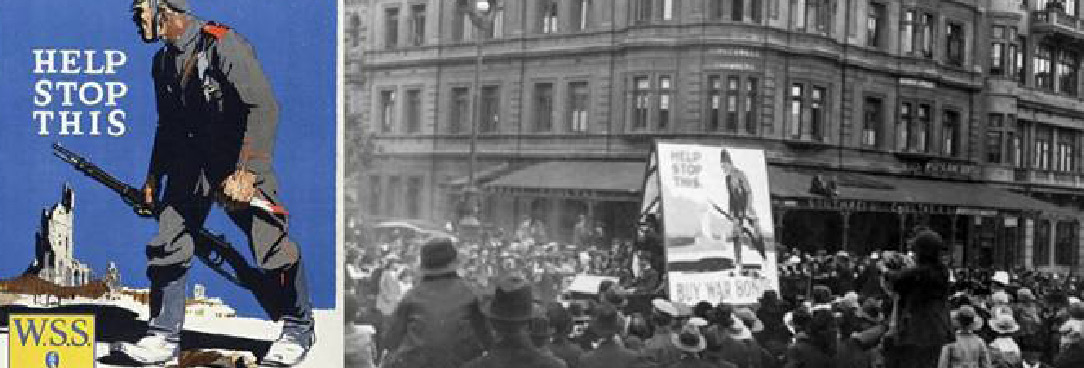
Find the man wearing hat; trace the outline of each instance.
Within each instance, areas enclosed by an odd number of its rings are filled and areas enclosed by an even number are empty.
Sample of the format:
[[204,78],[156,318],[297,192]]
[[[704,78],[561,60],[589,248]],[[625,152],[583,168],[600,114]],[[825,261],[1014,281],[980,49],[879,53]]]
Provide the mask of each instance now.
[[565,368],[566,364],[558,358],[544,353],[533,346],[529,336],[528,326],[534,315],[533,291],[530,285],[522,276],[512,275],[503,277],[497,280],[495,293],[492,299],[482,308],[491,323],[496,336],[496,342],[486,355],[474,359],[462,367],[467,368],[499,368],[512,367],[535,368]]
[[686,323],[679,332],[671,334],[671,342],[680,352],[679,360],[667,365],[660,365],[660,367],[675,368],[737,368],[737,366],[726,361],[718,361],[712,362],[702,356],[702,352],[706,349],[707,344],[705,339],[695,322]]
[[458,275],[458,252],[451,240],[438,238],[430,241],[422,246],[419,268],[422,280],[404,296],[393,314],[385,340],[385,348],[391,352],[385,360],[384,368],[407,367],[458,367],[481,354],[492,340],[481,306],[480,299],[467,282]]
[[[110,349],[140,365],[161,364],[178,355],[185,308],[187,274],[199,239],[198,233],[215,202],[220,203],[234,222],[245,232],[263,277],[254,287],[271,318],[284,321],[281,334],[262,359],[263,365],[292,366],[304,359],[314,341],[314,326],[308,287],[297,244],[289,237],[287,211],[279,199],[277,180],[271,165],[278,121],[278,103],[250,44],[227,26],[201,20],[190,14],[187,0],[135,0],[132,5],[133,19],[144,43],[163,43],[153,58],[152,70],[158,111],[158,125],[143,190],[143,204],[152,209],[158,223],[158,233],[146,247],[151,294],[149,334],[134,344],[121,342]],[[166,177],[167,186],[159,188]]]
[[617,336],[624,328],[625,322],[616,308],[611,305],[600,305],[595,311],[590,328],[600,339],[598,347],[594,350],[583,355],[577,364],[577,368],[628,368],[642,366],[647,363],[641,355],[620,345],[617,340]]
[[654,335],[645,342],[644,353],[645,357],[655,365],[663,367],[678,361],[681,355],[681,351],[673,344],[671,337],[673,331],[674,321],[679,313],[678,309],[671,302],[664,299],[654,299],[652,302],[653,309],[651,317],[651,322],[654,328]]

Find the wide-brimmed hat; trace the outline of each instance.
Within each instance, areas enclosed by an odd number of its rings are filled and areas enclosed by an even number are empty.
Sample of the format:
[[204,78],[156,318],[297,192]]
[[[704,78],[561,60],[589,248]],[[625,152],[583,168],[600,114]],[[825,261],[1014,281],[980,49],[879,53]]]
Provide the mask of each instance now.
[[989,323],[990,329],[999,334],[1011,334],[1016,332],[1019,330],[1019,326],[1011,314],[998,314],[990,319]]
[[700,332],[697,327],[690,325],[685,325],[680,332],[671,334],[671,341],[679,350],[691,353],[698,353],[702,351],[706,348],[706,341],[704,337]]
[[491,299],[487,301],[483,307],[483,311],[488,318],[501,321],[524,322],[532,319],[534,310],[532,289],[530,285],[523,277],[516,275],[499,277],[496,281],[495,293]]
[[622,331],[625,325],[624,319],[615,307],[611,305],[604,304],[597,307],[589,328],[597,334],[601,336],[611,336]]
[[764,326],[762,322],[751,309],[744,307],[734,310],[733,315],[741,321],[751,332],[756,333],[760,332],[764,330]]
[[652,300],[652,305],[654,310],[658,313],[665,314],[672,317],[677,316],[678,312],[677,310],[671,302],[660,298]]
[[[982,328],[984,322],[982,318],[978,316],[974,308],[968,305],[964,305],[950,313],[952,322],[957,329],[971,331],[976,331]],[[971,317],[971,322],[967,325],[962,325],[960,321],[960,317]]]
[[445,238],[438,238],[429,241],[422,246],[420,253],[420,259],[419,270],[423,276],[428,275],[443,274],[457,271],[458,265],[458,252],[451,239]]

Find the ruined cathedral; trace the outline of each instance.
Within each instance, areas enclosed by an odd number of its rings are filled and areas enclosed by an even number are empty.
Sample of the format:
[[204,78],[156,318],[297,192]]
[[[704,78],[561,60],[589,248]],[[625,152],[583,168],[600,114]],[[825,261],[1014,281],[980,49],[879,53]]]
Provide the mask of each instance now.
[[92,276],[90,267],[75,259],[73,238],[74,226],[74,190],[66,183],[62,188],[62,194],[60,202],[42,211],[40,228],[35,237],[35,260],[26,273],[35,275],[47,281],[63,286],[80,286],[89,282]]

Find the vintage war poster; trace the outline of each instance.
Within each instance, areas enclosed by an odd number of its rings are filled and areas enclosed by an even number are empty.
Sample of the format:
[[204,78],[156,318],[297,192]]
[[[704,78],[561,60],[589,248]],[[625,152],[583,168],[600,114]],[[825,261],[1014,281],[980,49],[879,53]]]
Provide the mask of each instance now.
[[4,248],[0,272],[0,367],[147,367],[333,367],[342,365],[342,322],[336,307],[337,203],[337,5],[335,1],[293,2],[178,0],[45,1],[0,3],[0,182],[0,228]]

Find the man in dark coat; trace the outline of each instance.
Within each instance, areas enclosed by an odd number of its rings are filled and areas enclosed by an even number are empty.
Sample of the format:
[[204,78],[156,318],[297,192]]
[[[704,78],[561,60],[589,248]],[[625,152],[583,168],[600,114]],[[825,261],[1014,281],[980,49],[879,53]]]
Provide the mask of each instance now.
[[262,277],[250,284],[272,319],[283,320],[282,332],[260,363],[265,365],[292,366],[304,359],[313,344],[315,335],[309,292],[298,245],[290,238],[286,209],[281,203],[272,161],[280,107],[251,45],[243,37],[226,26],[201,20],[191,14],[186,0],[134,0],[131,10],[144,43],[163,43],[155,54],[151,68],[158,113],[157,128],[146,178],[142,190],[144,205],[155,210],[159,232],[146,246],[150,284],[150,318],[147,335],[135,343],[120,343],[110,347],[113,353],[142,365],[162,364],[178,355],[186,303],[185,286],[197,242],[207,241],[199,232],[216,201],[221,204],[232,221],[245,233]]
[[533,316],[533,293],[531,287],[523,276],[509,275],[496,280],[494,297],[482,308],[496,334],[496,342],[486,355],[474,359],[462,367],[467,368],[502,368],[511,367],[534,368],[567,368],[566,364],[558,358],[544,353],[534,347],[529,336],[528,325]]
[[421,250],[420,270],[422,275],[421,282],[408,291],[396,308],[386,335],[384,347],[391,352],[385,360],[384,368],[424,368],[428,367],[455,368],[480,355],[493,341],[480,305],[480,299],[470,285],[457,274],[457,250],[449,239],[436,239],[424,245]]
[[571,315],[559,302],[550,302],[547,306],[547,316],[554,333],[552,341],[550,345],[550,350],[558,357],[565,361],[569,368],[576,368],[579,361],[584,352],[580,347],[572,343],[569,339],[572,329],[574,323]]
[[914,249],[917,259],[917,266],[890,276],[892,291],[898,294],[898,309],[895,332],[890,329],[891,348],[886,353],[887,361],[899,368],[925,368],[937,365],[941,347],[954,340],[950,319],[948,300],[950,289],[948,270],[941,262],[940,252],[943,245],[942,239],[937,233],[930,230],[923,230],[917,234],[913,242]]
[[647,364],[641,355],[620,345],[617,341],[617,335],[623,330],[625,323],[617,309],[611,305],[601,305],[596,309],[590,328],[600,338],[598,347],[593,351],[586,353],[580,358],[577,367],[582,368],[626,368],[641,367]]
[[672,335],[672,328],[674,324],[674,318],[678,313],[673,304],[666,300],[662,299],[655,299],[652,301],[653,309],[651,318],[651,322],[654,328],[654,335],[645,342],[644,351],[644,356],[657,366],[665,366],[677,362],[681,356],[681,351],[673,344]]

